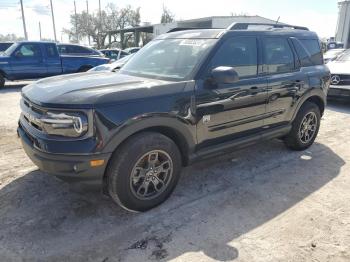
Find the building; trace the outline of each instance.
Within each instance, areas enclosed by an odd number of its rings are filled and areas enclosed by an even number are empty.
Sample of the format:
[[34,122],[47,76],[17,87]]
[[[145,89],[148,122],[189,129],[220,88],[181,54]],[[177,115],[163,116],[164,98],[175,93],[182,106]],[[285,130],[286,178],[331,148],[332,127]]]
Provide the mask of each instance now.
[[142,26],[113,31],[109,31],[109,43],[111,43],[112,36],[115,40],[117,38],[124,42],[123,39],[125,39],[125,34],[133,34],[134,45],[138,46],[140,42],[140,33],[147,33],[152,34],[152,38],[157,37],[157,36],[168,32],[173,29],[178,28],[222,28],[226,28],[230,25],[235,22],[246,23],[255,23],[259,24],[268,23],[275,23],[284,24],[273,20],[259,16],[213,16],[209,17],[187,20],[177,21],[169,23],[149,25]]
[[340,42],[344,44],[344,48],[350,48],[350,38],[349,40],[350,34],[350,0],[345,0],[347,1],[339,1],[338,4],[339,10],[337,26],[336,31],[335,40],[336,42]]

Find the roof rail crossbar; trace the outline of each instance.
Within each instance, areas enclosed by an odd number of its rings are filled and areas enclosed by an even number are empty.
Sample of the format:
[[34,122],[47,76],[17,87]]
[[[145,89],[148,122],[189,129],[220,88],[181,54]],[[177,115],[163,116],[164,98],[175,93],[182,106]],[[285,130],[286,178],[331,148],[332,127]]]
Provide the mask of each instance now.
[[276,23],[244,23],[234,22],[226,29],[229,30],[247,30],[249,26],[253,25],[254,26],[266,26],[274,28],[288,28],[300,30],[305,30],[309,31],[310,30],[306,27],[298,26]]

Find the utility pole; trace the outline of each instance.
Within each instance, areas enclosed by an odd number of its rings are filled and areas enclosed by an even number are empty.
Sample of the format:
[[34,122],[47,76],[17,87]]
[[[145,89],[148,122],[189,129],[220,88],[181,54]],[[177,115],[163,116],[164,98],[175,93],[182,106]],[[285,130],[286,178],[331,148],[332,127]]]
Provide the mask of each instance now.
[[52,0],[50,0],[51,9],[52,21],[53,25],[54,37],[55,42],[57,42],[56,30],[55,25],[54,13],[53,8]]
[[[88,24],[88,28],[90,24],[89,17],[89,7],[88,0],[86,0],[87,13],[87,17],[88,21],[87,19]],[[90,37],[88,33],[88,37],[87,35],[88,39],[89,47],[91,45],[90,42]]]
[[[98,36],[100,36],[100,34],[102,30],[102,21],[101,6],[101,0],[99,0],[99,23]],[[101,44],[99,40],[99,37],[97,39],[98,44],[97,44],[99,48],[101,48],[100,44]]]
[[79,43],[78,42],[78,35],[77,22],[77,18],[76,5],[76,1],[74,0],[74,6],[75,20],[75,30],[76,40],[75,42]]
[[40,42],[42,39],[41,27],[41,23],[39,20],[39,30]]
[[23,5],[23,0],[20,0],[21,8],[22,16],[23,28],[24,32],[24,36],[25,40],[28,40],[28,37],[26,27],[24,12]]

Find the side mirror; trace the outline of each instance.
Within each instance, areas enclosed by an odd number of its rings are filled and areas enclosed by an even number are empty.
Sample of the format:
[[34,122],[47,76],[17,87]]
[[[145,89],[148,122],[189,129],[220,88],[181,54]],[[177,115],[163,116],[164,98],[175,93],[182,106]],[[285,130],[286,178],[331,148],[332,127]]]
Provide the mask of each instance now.
[[214,84],[230,84],[235,83],[239,81],[239,76],[237,72],[233,67],[224,66],[220,66],[215,68],[211,71],[211,80],[213,83]]

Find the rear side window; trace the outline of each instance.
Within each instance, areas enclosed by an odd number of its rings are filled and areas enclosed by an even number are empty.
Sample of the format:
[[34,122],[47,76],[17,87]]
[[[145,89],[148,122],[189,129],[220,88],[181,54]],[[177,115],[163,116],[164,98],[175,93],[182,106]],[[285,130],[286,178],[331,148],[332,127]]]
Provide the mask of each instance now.
[[265,67],[267,68],[267,73],[271,74],[280,73],[284,73],[294,71],[295,66],[294,61],[294,56],[291,48],[289,44],[287,39],[283,38],[264,38],[263,41],[263,54]]
[[299,40],[308,52],[310,55],[311,60],[314,65],[319,65],[323,64],[323,58],[319,42],[317,39],[301,39]]
[[46,45],[46,52],[48,57],[57,57],[58,55],[57,49],[55,45],[51,44],[50,45]]
[[238,74],[240,78],[255,76],[257,75],[257,42],[255,37],[235,37],[225,41],[219,48],[210,63],[210,70],[220,66],[227,66],[234,67]]

